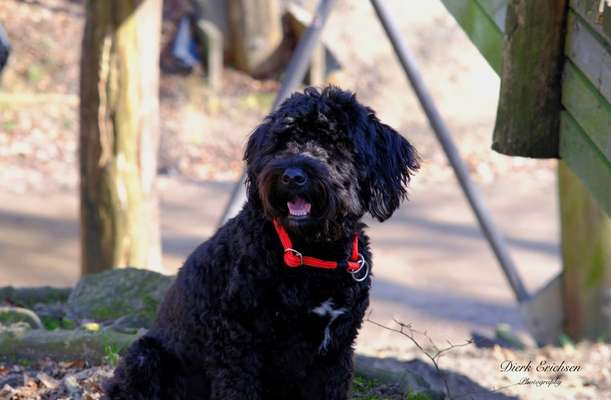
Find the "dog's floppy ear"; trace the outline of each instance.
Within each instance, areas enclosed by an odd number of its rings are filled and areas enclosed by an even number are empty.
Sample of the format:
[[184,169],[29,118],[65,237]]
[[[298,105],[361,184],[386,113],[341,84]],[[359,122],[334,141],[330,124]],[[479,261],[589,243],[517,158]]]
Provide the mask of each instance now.
[[270,132],[272,121],[268,118],[254,130],[250,136],[247,143],[244,155],[244,159],[247,167],[246,174],[246,184],[249,201],[258,202],[258,198],[256,177],[261,169],[267,155],[273,147],[273,142],[270,137]]
[[367,210],[370,214],[381,222],[389,218],[399,206],[402,199],[406,197],[407,186],[413,173],[419,169],[419,156],[411,144],[397,132],[389,126],[380,122],[375,115],[371,114],[368,120],[370,137],[374,142],[371,149],[372,157],[369,164],[366,190]]

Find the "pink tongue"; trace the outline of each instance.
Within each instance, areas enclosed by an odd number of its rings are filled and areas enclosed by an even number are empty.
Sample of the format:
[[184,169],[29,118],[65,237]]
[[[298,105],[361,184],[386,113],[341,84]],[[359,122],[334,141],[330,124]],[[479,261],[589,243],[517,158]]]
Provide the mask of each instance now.
[[299,197],[298,197],[291,201],[287,202],[287,205],[289,209],[289,212],[294,213],[298,213],[309,212],[310,208],[310,204],[303,199]]

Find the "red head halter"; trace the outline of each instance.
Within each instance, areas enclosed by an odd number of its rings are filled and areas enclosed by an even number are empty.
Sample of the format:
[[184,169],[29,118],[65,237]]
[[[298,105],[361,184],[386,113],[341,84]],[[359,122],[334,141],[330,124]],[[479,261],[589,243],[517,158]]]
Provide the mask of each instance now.
[[[299,267],[304,265],[317,268],[330,269],[345,268],[348,272],[352,274],[353,278],[359,282],[364,280],[367,276],[369,271],[365,260],[358,250],[358,233],[354,234],[351,256],[349,260],[339,262],[322,260],[314,257],[304,256],[292,247],[292,243],[288,234],[277,218],[273,219],[273,223],[280,240],[284,249],[284,261],[287,266],[293,268]],[[365,272],[362,277],[354,275],[358,273],[365,268]]]

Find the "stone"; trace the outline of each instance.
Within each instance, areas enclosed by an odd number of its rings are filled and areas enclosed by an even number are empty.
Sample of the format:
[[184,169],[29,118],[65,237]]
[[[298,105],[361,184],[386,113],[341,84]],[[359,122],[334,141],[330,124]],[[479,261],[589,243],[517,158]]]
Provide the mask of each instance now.
[[72,319],[102,322],[111,322],[127,315],[138,316],[143,322],[144,327],[149,327],[156,315],[157,309],[167,290],[173,282],[174,277],[163,275],[152,271],[133,268],[124,268],[104,272],[83,277],[72,292],[68,300],[67,309],[68,316]]
[[148,320],[145,316],[136,314],[134,315],[127,315],[115,320],[111,326],[112,329],[118,332],[127,333],[131,334],[135,333],[140,329],[147,328],[149,324]]
[[18,288],[10,286],[0,287],[0,302],[8,302],[11,304],[23,307],[31,308],[38,304],[47,304],[64,303],[67,299],[72,289],[68,288],[40,287]]
[[56,361],[69,361],[80,360],[94,364],[105,362],[109,354],[118,354],[144,333],[144,329],[134,334],[128,334],[117,332],[109,328],[102,329],[96,332],[92,332],[84,329],[68,330],[59,329],[52,331],[37,329],[29,330],[15,328],[11,330],[0,329],[0,362],[8,362],[19,363],[25,361],[35,362],[47,357]]

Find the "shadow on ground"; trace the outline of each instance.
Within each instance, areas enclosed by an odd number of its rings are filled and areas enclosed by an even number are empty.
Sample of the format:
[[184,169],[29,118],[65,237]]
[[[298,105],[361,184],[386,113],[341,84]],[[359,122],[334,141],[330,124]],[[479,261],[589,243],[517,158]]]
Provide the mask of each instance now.
[[[444,383],[440,375],[432,365],[419,359],[415,359],[408,361],[402,361],[395,358],[379,358],[355,355],[355,365],[357,373],[383,383],[398,383],[405,392],[428,390],[441,395],[445,392]],[[448,369],[442,369],[442,373],[449,389],[450,398],[454,400],[509,400],[518,399],[518,397],[504,394],[494,388],[486,388],[464,375]]]

